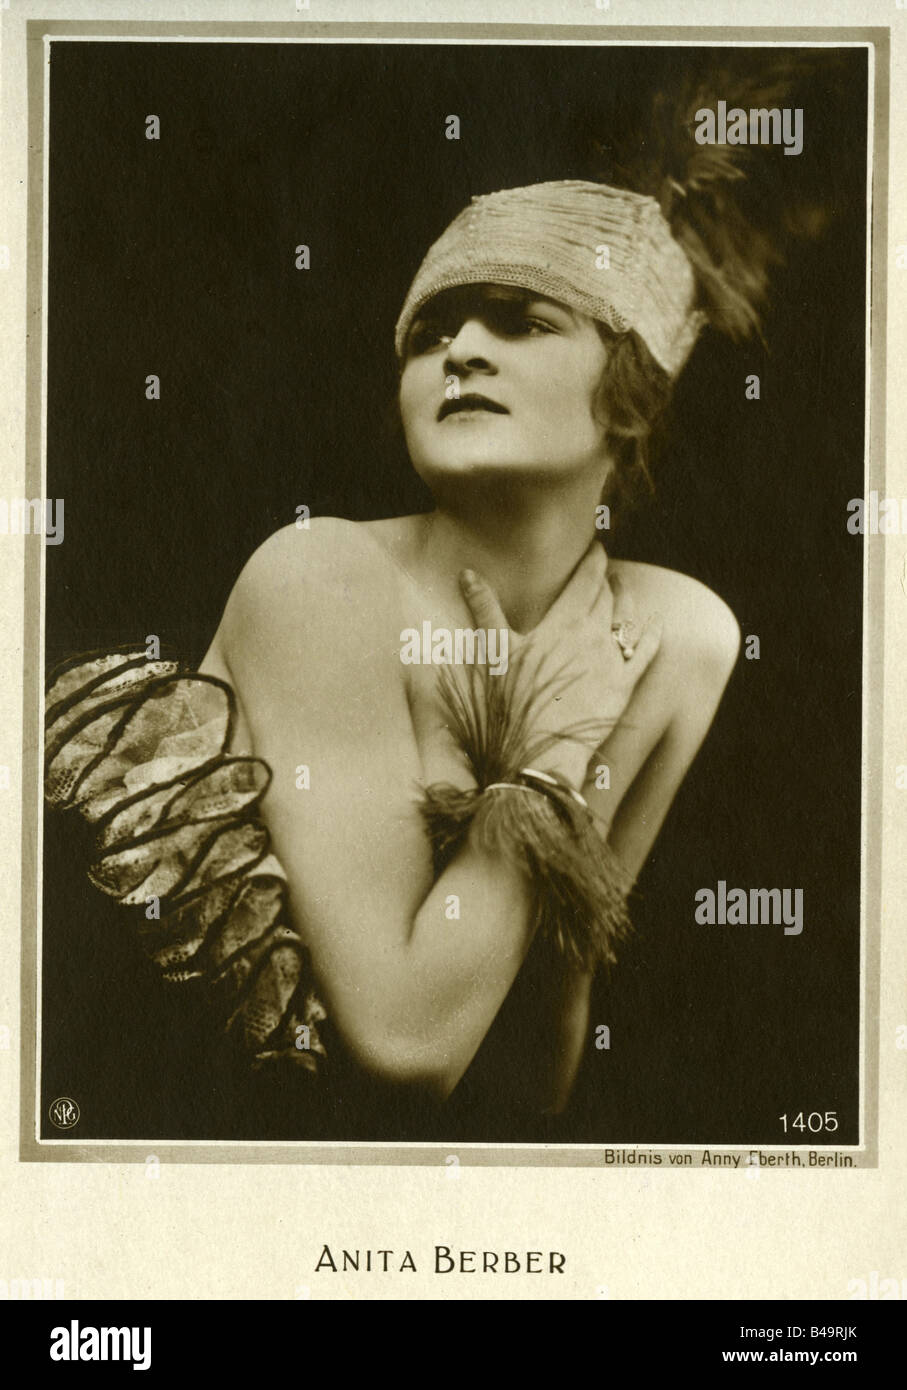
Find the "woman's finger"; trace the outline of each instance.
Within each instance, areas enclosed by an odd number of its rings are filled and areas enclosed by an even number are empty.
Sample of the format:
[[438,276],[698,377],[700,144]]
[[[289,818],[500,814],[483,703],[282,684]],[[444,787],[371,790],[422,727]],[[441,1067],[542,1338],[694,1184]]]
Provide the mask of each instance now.
[[510,628],[493,589],[483,577],[475,571],[464,569],[459,573],[459,581],[462,594],[477,625],[486,629],[501,629]]

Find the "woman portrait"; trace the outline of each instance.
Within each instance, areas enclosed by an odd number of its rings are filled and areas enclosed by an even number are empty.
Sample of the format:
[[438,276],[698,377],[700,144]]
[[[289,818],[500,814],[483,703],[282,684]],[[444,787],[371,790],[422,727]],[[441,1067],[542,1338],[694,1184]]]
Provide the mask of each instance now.
[[[818,98],[844,85],[856,113],[865,90],[865,54],[798,56],[667,49],[423,48],[265,45],[243,50],[135,45],[69,45],[53,72],[48,489],[66,499],[67,541],[47,554],[48,799],[83,816],[49,814],[45,845],[43,1092],[78,1099],[89,1138],[618,1144],[778,1142],[781,1112],[837,1111],[839,1144],[857,1125],[859,725],[861,561],[840,518],[862,486],[864,251],[865,120],[840,158]],[[803,109],[803,152],[697,144],[692,116],[712,99]],[[800,890],[804,927],[796,938],[777,921],[717,926],[696,919],[697,892]],[[77,95],[96,150],[90,174],[64,119]],[[129,88],[131,131],[107,128],[111,102]],[[842,780],[832,799],[820,771],[832,746]],[[148,111],[159,115],[159,139],[141,133]]]

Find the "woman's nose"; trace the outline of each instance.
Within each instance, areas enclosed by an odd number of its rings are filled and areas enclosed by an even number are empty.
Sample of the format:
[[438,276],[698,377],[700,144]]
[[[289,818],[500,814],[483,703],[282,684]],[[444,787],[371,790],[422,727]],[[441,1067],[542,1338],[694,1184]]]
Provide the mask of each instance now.
[[494,360],[494,336],[479,318],[475,317],[464,321],[448,345],[445,357],[445,369],[449,368],[453,371],[465,369],[495,374],[497,370]]

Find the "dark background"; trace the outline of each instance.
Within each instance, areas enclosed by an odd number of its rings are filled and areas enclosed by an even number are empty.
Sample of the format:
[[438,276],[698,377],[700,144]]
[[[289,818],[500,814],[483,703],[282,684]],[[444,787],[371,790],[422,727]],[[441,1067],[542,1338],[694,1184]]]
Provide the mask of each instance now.
[[[153,634],[193,662],[202,658],[243,561],[304,502],[317,514],[363,519],[428,508],[393,425],[393,322],[422,253],[472,194],[552,178],[610,176],[596,145],[614,146],[614,131],[645,132],[652,93],[703,59],[690,49],[69,43],[52,46],[47,495],[65,497],[65,544],[47,548],[47,661]],[[611,1027],[610,1051],[590,1050],[570,1113],[549,1136],[586,1142],[776,1143],[857,1141],[858,1073],[862,542],[846,533],[846,501],[863,493],[866,54],[816,53],[800,157],[756,151],[777,192],[829,213],[823,236],[795,248],[777,272],[762,343],[735,346],[707,333],[680,381],[654,502],[613,537],[615,552],[688,572],[716,589],[762,646],[759,661],[740,660],[711,733],[674,805],[638,887],[635,937],[596,988],[592,1023]],[[209,1072],[204,1001],[164,995],[119,910],[86,884],[87,840],[76,821],[52,814],[46,823],[42,1111],[60,1093],[78,1100],[83,1117],[72,1137],[262,1137],[278,1130],[265,1115],[265,1090]],[[805,931],[797,938],[776,927],[695,926],[693,893],[718,883],[804,889]],[[502,1107],[458,1120],[462,1138],[521,1139]],[[835,1109],[841,1127],[833,1137],[782,1132],[779,1115]],[[378,1138],[431,1136],[428,1119],[400,1120],[391,1107],[368,1123]],[[294,269],[296,244],[311,246],[311,270]],[[744,399],[746,374],[761,376],[761,400]],[[161,141],[145,140],[145,116],[161,117]],[[145,377],[161,376],[161,401],[145,400]],[[460,115],[461,140],[445,139],[445,117]]]

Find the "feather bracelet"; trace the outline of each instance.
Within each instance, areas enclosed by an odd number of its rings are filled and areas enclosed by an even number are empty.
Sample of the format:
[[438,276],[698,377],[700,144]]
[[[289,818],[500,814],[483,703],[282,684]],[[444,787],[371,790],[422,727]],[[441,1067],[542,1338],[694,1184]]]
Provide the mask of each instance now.
[[588,971],[616,959],[614,947],[630,930],[626,901],[632,882],[599,830],[582,797],[550,774],[539,773],[525,764],[557,740],[553,736],[531,745],[527,740],[530,709],[542,692],[538,689],[519,702],[511,685],[489,675],[484,668],[471,667],[464,690],[444,666],[439,672],[439,694],[478,785],[466,790],[438,782],[424,788],[420,807],[432,848],[436,875],[441,873],[472,834],[481,847],[518,865],[533,883],[536,929],[552,942],[572,968]]

